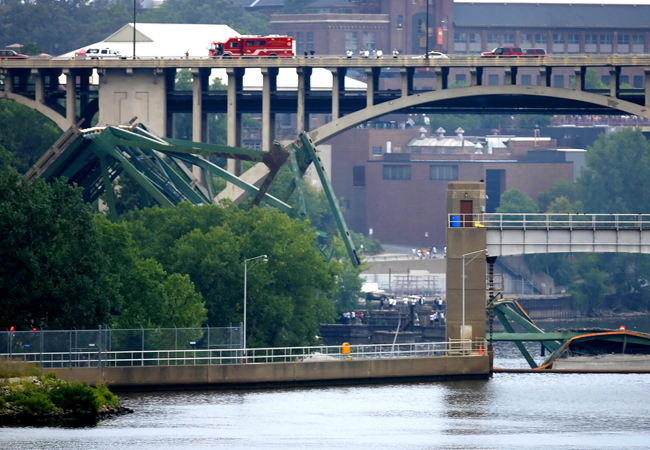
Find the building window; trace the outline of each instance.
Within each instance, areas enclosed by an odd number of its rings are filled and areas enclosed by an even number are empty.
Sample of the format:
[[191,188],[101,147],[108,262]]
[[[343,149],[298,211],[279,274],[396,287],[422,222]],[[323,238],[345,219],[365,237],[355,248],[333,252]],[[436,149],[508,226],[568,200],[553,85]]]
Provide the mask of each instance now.
[[454,53],[462,54],[466,54],[467,52],[467,34],[465,33],[455,33],[454,36]]
[[380,146],[373,146],[372,149],[372,154],[375,155],[381,155],[382,153],[382,147]]
[[530,86],[532,82],[532,76],[529,74],[525,74],[527,75],[522,74],[521,77],[521,84],[524,85]]
[[397,29],[403,29],[403,15],[398,15],[397,18]]
[[601,82],[605,85],[610,86],[611,80],[611,76],[609,75],[602,75],[601,78]]
[[457,85],[466,86],[466,75],[464,74],[456,74],[455,79]]
[[458,180],[458,165],[430,165],[430,180]]
[[520,47],[532,47],[532,34],[528,34],[524,33],[520,35]]
[[597,53],[597,37],[599,37],[595,34],[586,34],[585,37],[585,53]]
[[497,74],[489,74],[488,77],[488,85],[498,85],[499,83],[499,75]]
[[353,186],[358,187],[365,187],[365,166],[363,165],[354,165],[353,168]]
[[536,34],[535,37],[535,43],[534,47],[536,48],[540,48],[546,50],[547,50],[548,36],[547,34]]
[[537,86],[541,86],[541,75],[536,75],[536,84]]
[[503,37],[503,45],[506,46],[514,46],[515,44],[515,34],[504,34]]
[[345,35],[345,46],[346,50],[352,50],[355,52],[359,49],[358,44],[358,36],[357,32],[346,32]]
[[630,51],[630,36],[628,35],[618,35],[617,40],[617,52],[620,53],[629,53]]
[[633,45],[632,52],[635,53],[644,53],[645,51],[645,36],[643,35],[633,35]]
[[352,14],[352,9],[346,8],[340,8],[339,10],[339,14]]
[[309,51],[313,50],[314,41],[314,37],[313,32],[307,32],[307,41],[306,50]]
[[621,86],[624,85],[624,84],[629,86],[629,76],[625,75],[621,75],[619,78],[619,82]]
[[600,38],[600,53],[607,54],[612,53],[612,45],[613,39],[612,35],[601,35]]
[[636,89],[643,89],[644,87],[644,81],[643,79],[644,77],[640,75],[635,75],[633,79],[633,87]]
[[383,180],[411,180],[411,165],[383,165]]
[[298,55],[302,55],[305,49],[304,46],[304,33],[302,32],[297,32],[296,35],[296,54]]
[[558,88],[564,88],[564,75],[554,75],[553,78],[553,87]]
[[578,34],[569,34],[567,37],[567,42],[568,44],[567,49],[567,53],[572,54],[576,54],[580,53],[580,35]]
[[497,46],[499,46],[499,34],[497,33],[488,33],[487,36],[487,44]]
[[371,51],[376,48],[375,43],[375,33],[373,32],[364,32],[363,35],[363,49]]
[[476,54],[481,53],[482,49],[482,38],[481,34],[477,33],[470,33],[469,36],[470,42],[470,46],[469,50],[470,54]]
[[565,53],[565,36],[562,34],[553,34],[553,45],[552,52],[555,54],[560,54]]
[[331,13],[331,8],[314,8],[310,10],[312,14],[324,14]]

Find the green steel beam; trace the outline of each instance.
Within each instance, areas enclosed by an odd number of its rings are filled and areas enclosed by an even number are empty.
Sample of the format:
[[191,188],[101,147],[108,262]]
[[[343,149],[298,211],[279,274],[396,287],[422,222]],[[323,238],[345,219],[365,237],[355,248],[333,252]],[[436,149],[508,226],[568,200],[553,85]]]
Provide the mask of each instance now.
[[[527,317],[524,317],[519,313],[508,306],[509,303],[515,304],[515,302],[507,301],[509,302],[499,301],[494,303],[494,307],[495,311],[499,311],[503,314],[507,316],[533,334],[538,334],[545,332],[530,322]],[[554,342],[542,341],[542,345],[549,351],[554,351],[560,343],[558,342]],[[511,333],[515,332],[509,330],[507,330]]]
[[353,265],[356,267],[361,264],[355,249],[348,229],[334,196],[334,192],[327,176],[322,162],[316,152],[312,139],[306,132],[301,132],[300,137],[303,147],[307,152],[311,159],[315,167],[324,190],[341,236]]
[[162,158],[154,151],[147,149],[142,151],[155,158],[172,182],[194,205],[205,204],[210,204],[211,202],[198,193]]
[[159,202],[162,207],[171,207],[175,205],[145,176],[138,171],[116,148],[117,144],[112,135],[103,133],[94,137],[93,144],[95,153],[99,156],[110,155],[122,166],[123,170],[133,177],[147,192]]
[[[176,154],[170,151],[170,154],[177,158],[199,166],[206,169],[212,173],[232,183],[252,195],[256,195],[259,191],[258,188],[244,181],[238,177],[230,173],[226,170],[208,161],[189,154]],[[293,212],[293,208],[289,205],[266,193],[263,200],[269,205],[280,209],[282,212],[291,216]]]
[[[44,179],[48,179],[54,175],[51,174],[57,173],[60,169],[61,165],[68,159],[64,156],[70,154],[74,152],[80,145],[84,143],[84,140],[79,139],[75,139],[65,150],[63,153],[58,156],[42,174],[38,174],[38,176]],[[88,150],[84,150],[84,154],[85,152]]]
[[581,335],[585,333],[573,332],[532,333],[519,333],[514,332],[510,333],[493,333],[493,341],[510,341],[514,342],[535,341],[561,341],[570,339]]
[[[516,341],[515,340],[515,344],[518,348],[524,357],[527,361],[530,367],[534,369],[538,367],[530,354],[525,347],[522,342]],[[503,325],[506,330],[510,333],[514,333],[514,330],[511,325],[506,318],[501,310],[495,308],[494,310],[495,314],[499,319]]]

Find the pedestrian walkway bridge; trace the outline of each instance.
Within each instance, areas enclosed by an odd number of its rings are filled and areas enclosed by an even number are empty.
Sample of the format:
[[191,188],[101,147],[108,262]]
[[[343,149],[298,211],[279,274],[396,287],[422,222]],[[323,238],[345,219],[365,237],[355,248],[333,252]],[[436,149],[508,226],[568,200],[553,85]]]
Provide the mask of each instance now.
[[449,214],[449,226],[454,227],[486,227],[486,247],[489,256],[506,256],[545,253],[604,253],[609,252],[650,254],[650,215],[646,214],[529,214],[492,213],[488,214]]

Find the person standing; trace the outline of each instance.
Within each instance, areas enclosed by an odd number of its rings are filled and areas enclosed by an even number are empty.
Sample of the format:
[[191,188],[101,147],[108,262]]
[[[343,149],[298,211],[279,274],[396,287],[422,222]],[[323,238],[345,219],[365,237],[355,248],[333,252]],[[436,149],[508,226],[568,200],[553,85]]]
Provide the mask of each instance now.
[[346,54],[348,59],[351,59],[353,55],[353,54],[352,50],[347,50]]

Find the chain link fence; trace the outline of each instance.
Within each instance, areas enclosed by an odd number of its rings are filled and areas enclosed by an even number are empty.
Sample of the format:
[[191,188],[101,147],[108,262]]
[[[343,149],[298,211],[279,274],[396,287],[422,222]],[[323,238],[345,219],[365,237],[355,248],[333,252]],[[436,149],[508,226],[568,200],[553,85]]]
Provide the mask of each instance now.
[[38,362],[44,367],[76,367],[104,365],[102,359],[106,360],[106,355],[129,355],[131,361],[137,353],[143,361],[147,358],[147,352],[165,352],[223,350],[240,350],[242,346],[242,326],[216,328],[212,327],[192,328],[123,329],[69,330],[0,331],[0,356],[14,358],[32,362]]

